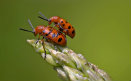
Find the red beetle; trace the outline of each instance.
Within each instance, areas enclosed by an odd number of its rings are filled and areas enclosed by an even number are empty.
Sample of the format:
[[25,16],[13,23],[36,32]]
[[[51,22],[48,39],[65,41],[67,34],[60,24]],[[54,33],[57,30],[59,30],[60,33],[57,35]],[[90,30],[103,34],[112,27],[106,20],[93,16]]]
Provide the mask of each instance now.
[[[38,16],[40,18],[49,22],[49,26],[53,22],[57,28],[58,27],[60,31],[61,31],[72,38],[74,38],[75,35],[75,30],[74,27],[64,19],[57,16],[54,16],[49,19],[47,19],[41,12],[38,13],[41,15],[41,16]],[[41,17],[42,16],[42,17]]]
[[28,21],[33,30],[34,31],[30,31],[22,28],[19,29],[21,30],[29,32],[31,32],[35,35],[33,36],[39,35],[39,37],[36,43],[40,40],[40,36],[44,37],[43,38],[42,40],[43,42],[42,42],[45,53],[45,59],[46,57],[46,52],[44,47],[44,40],[43,39],[45,39],[49,42],[62,46],[66,46],[66,39],[65,35],[58,30],[55,29],[55,28],[48,26],[40,25],[35,28],[33,26],[31,23],[31,22],[28,18]]

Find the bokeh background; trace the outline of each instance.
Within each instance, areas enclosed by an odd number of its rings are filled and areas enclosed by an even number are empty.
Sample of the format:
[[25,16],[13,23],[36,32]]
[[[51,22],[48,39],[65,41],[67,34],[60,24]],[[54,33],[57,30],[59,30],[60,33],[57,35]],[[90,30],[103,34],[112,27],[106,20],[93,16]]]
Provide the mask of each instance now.
[[64,18],[74,26],[76,30],[76,37],[73,39],[67,37],[68,41],[68,47],[72,49],[78,53],[82,53],[89,61],[95,64],[100,68],[105,70],[111,77],[113,81],[131,81],[131,32],[131,0],[0,0],[0,81],[62,81],[57,76],[57,74],[50,65],[43,60],[26,41],[26,39],[30,39],[35,38],[31,33],[20,31],[17,29],[20,27],[31,30],[31,29],[27,21],[28,18],[30,18],[34,26],[41,25],[47,25],[47,22],[37,18],[39,10],[40,11],[45,14],[48,18],[52,16],[59,16]]

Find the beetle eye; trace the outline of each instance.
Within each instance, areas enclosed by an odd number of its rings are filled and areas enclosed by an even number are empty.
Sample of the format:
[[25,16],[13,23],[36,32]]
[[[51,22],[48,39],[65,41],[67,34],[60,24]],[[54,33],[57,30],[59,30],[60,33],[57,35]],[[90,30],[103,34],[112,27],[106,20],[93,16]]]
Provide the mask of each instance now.
[[60,22],[63,23],[63,21]]
[[51,19],[48,19],[49,22],[51,22]]

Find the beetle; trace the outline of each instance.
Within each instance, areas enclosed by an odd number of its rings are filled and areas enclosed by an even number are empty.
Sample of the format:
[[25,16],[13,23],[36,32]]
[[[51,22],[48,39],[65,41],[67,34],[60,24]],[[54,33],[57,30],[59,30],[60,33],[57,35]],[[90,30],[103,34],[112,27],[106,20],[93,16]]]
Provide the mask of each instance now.
[[[56,27],[58,27],[61,32],[63,32],[64,34],[70,36],[71,38],[74,38],[75,35],[75,30],[74,27],[64,19],[58,16],[54,16],[48,19],[41,12],[38,13],[41,15],[41,16],[38,16],[38,18],[45,20],[49,22],[49,26],[51,23],[54,23]],[[41,17],[42,16],[42,17]]]
[[42,39],[45,39],[49,42],[54,43],[55,46],[56,44],[62,46],[66,46],[66,36],[58,30],[55,29],[55,28],[48,26],[40,25],[34,28],[29,18],[28,21],[28,22],[33,30],[34,31],[30,31],[22,28],[19,29],[21,30],[29,32],[32,32],[34,35],[35,36],[39,35],[37,42],[36,40],[36,45],[40,39],[41,36],[44,37],[40,40],[42,40],[43,48],[45,52],[45,59],[46,57],[46,51],[44,45],[44,40]]

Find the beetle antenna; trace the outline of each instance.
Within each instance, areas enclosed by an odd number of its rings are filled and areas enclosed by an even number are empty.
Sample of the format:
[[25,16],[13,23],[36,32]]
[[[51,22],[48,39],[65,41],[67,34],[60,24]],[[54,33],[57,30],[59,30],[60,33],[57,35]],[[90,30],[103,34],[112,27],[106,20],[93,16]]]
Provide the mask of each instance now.
[[18,29],[21,30],[34,33],[35,32],[31,31],[21,28]]
[[38,16],[38,18],[48,21],[48,19],[46,19],[40,16]]
[[29,18],[28,21],[28,22],[32,29],[34,30],[34,28]]
[[[44,17],[44,13],[43,15],[40,11],[39,14],[42,15],[37,17],[40,18],[44,20],[49,21],[46,17],[45,15]],[[41,18],[41,16],[42,16],[42,17]]]

